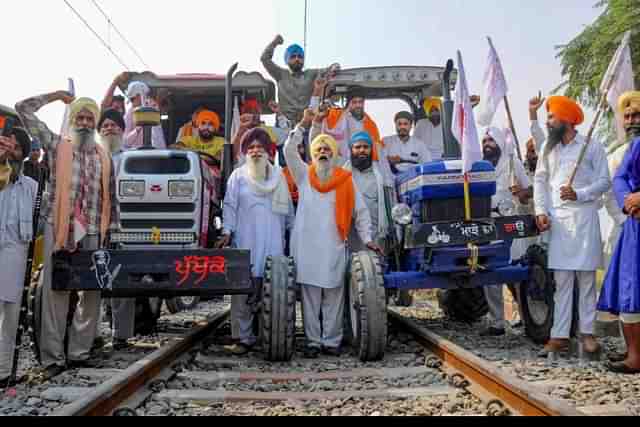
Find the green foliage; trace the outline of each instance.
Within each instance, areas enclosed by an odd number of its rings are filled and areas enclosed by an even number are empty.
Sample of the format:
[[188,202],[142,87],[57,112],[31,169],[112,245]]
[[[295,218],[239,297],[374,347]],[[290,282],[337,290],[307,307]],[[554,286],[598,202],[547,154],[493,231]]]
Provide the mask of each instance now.
[[[640,18],[640,0],[601,0],[594,7],[604,9],[601,15],[579,35],[567,44],[558,46],[558,56],[561,60],[564,82],[556,91],[564,90],[565,95],[579,100],[583,105],[594,108],[597,106],[601,94],[599,90],[605,72],[626,31],[632,30],[631,47],[636,86],[640,88]],[[613,112],[608,112],[607,121],[598,131],[607,140],[613,139],[615,132],[615,127],[613,123]]]

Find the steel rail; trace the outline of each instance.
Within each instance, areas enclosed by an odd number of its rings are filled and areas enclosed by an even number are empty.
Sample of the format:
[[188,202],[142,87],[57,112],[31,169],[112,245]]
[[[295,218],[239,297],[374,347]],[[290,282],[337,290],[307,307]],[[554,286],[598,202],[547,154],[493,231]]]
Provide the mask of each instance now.
[[484,360],[461,347],[421,327],[413,321],[403,316],[392,308],[388,312],[391,320],[412,334],[418,342],[422,344],[444,363],[447,367],[461,373],[469,381],[480,388],[483,392],[496,398],[515,411],[518,415],[529,416],[584,416],[586,415],[570,405],[552,398],[535,389],[529,384],[503,371],[488,361]]
[[110,380],[98,386],[94,392],[81,399],[54,412],[51,416],[107,416],[122,403],[134,394],[147,383],[151,381],[172,363],[207,337],[223,324],[231,316],[228,309],[208,320],[206,324],[197,328],[183,338],[162,348],[150,355],[140,360],[124,371]]

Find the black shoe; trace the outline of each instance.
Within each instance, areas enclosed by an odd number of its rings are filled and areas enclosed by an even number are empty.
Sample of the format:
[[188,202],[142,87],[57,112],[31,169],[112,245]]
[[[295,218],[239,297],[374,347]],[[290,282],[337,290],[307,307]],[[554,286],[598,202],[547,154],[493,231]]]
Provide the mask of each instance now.
[[620,363],[626,361],[628,357],[628,354],[617,353],[613,353],[608,356],[608,360],[613,363]]
[[323,348],[322,353],[323,354],[327,356],[335,357],[339,357],[338,358],[341,356],[342,352],[340,348]]
[[304,351],[304,358],[309,359],[318,359],[319,355],[320,355],[321,351],[319,348],[315,347],[306,347]]
[[250,346],[240,343],[224,347],[225,352],[229,353],[236,356],[242,356],[246,355],[251,352],[252,348]]
[[52,365],[51,365],[46,368],[42,371],[43,380],[46,381],[50,380],[58,376],[67,370],[64,366]]
[[91,350],[91,352],[95,352],[102,349],[106,345],[105,341],[103,337],[97,337],[94,341]]
[[628,375],[640,375],[640,369],[636,369],[628,367],[625,363],[606,363],[606,367],[610,372],[619,374]]
[[481,338],[482,337],[500,337],[505,335],[506,333],[505,329],[502,329],[493,327],[489,327],[480,333]]
[[131,344],[125,339],[113,339],[113,341],[112,346],[115,351],[121,351],[127,349],[131,347]]
[[524,327],[524,324],[522,320],[515,322],[510,326],[514,329],[520,329]]
[[0,379],[0,390],[8,389],[9,387],[10,377],[6,377],[8,378]]

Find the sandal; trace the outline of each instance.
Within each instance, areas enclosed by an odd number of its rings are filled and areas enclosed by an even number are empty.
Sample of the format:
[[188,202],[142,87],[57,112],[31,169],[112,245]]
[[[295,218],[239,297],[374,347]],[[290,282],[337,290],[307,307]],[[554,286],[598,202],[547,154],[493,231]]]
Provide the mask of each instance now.
[[607,363],[606,366],[608,370],[614,373],[626,375],[640,375],[640,369],[634,369],[627,366],[626,364],[622,363]]

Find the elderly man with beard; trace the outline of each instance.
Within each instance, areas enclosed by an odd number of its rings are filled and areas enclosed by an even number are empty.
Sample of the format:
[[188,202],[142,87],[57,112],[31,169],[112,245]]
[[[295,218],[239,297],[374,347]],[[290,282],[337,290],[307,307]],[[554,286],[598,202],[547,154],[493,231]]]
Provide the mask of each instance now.
[[[584,113],[576,102],[564,96],[553,96],[546,103],[548,112],[547,125],[549,136],[540,159],[535,177],[534,196],[538,227],[541,232],[549,231],[549,268],[553,270],[556,283],[554,321],[550,340],[539,356],[545,357],[550,353],[559,353],[568,350],[572,322],[574,286],[579,285],[579,331],[581,335],[582,347],[586,355],[593,356],[599,353],[600,346],[593,336],[596,313],[596,271],[602,267],[603,257],[599,215],[600,199],[612,187],[604,147],[597,141],[592,141],[586,148],[586,154],[581,164],[577,164],[580,154],[587,143],[584,137],[578,134],[576,127],[584,122]],[[536,121],[532,126],[534,136],[543,134]],[[569,186],[570,177],[577,166],[577,173],[573,186]]]
[[611,363],[607,367],[612,372],[631,375],[640,375],[640,273],[639,252],[640,222],[640,92],[627,92],[620,98],[618,107],[624,118],[624,124],[630,146],[619,149],[626,152],[621,164],[617,167],[613,183],[614,191],[619,210],[625,219],[605,281],[598,306],[598,310],[619,316],[623,324],[623,332],[628,351],[623,357],[610,357]]
[[[233,242],[233,248],[251,250],[252,276],[256,287],[261,287],[267,256],[284,256],[286,217],[293,215],[293,207],[287,182],[280,168],[270,165],[268,151],[272,144],[271,137],[264,129],[254,128],[243,135],[241,147],[247,161],[241,168],[236,169],[228,181],[223,210],[224,226],[223,238],[218,247],[225,247]],[[248,304],[248,296],[233,296],[232,305],[233,317],[239,326],[239,343],[224,349],[234,355],[243,355],[249,352],[257,340],[252,331],[254,318],[253,307]]]
[[[112,178],[112,165],[110,155],[96,142],[95,132],[100,112],[95,101],[85,98],[75,100],[69,93],[62,91],[28,99],[17,104],[16,108],[31,134],[40,140],[51,159],[50,198],[43,215],[45,222],[45,263],[43,273],[43,281],[40,341],[41,360],[45,370],[44,375],[49,378],[63,372],[67,361],[70,368],[88,365],[91,349],[96,333],[96,323],[99,319],[100,292],[81,292],[72,323],[67,332],[67,317],[69,312],[70,292],[54,292],[52,288],[53,255],[61,251],[72,253],[80,249],[96,250],[102,247],[111,223],[113,193]],[[44,106],[60,100],[69,106],[69,127],[64,138],[52,132],[35,114]],[[65,334],[69,337],[68,358],[65,354]]]
[[425,142],[411,135],[412,128],[414,123],[414,118],[412,114],[403,110],[395,116],[394,122],[396,127],[397,135],[384,138],[383,143],[392,172],[396,175],[407,171],[416,166],[431,162],[432,157]]
[[276,48],[285,43],[282,35],[277,35],[273,41],[267,46],[261,57],[261,61],[266,70],[277,83],[278,87],[278,101],[283,115],[292,123],[297,123],[301,120],[304,110],[308,108],[316,79],[321,75],[329,73],[331,78],[339,69],[339,65],[335,64],[327,69],[304,69],[305,61],[305,53],[302,47],[296,44],[289,46],[286,50],[284,59],[289,69],[281,68],[272,61]]
[[[22,163],[31,151],[29,137],[23,129],[14,128],[12,135],[8,137],[0,136],[0,269],[2,276],[0,283],[0,389],[7,387],[11,374],[21,305],[29,243],[32,239],[34,230],[33,217],[34,202],[37,195],[38,183],[22,174]],[[0,133],[6,120],[0,116]]]
[[[529,190],[529,181],[522,163],[515,161],[513,153],[507,146],[505,133],[496,127],[489,127],[484,130],[482,141],[484,159],[495,166],[497,190],[496,194],[492,199],[492,207],[495,211],[503,200],[512,200],[516,202],[527,203],[532,196]],[[491,326],[481,332],[480,336],[487,336],[496,337],[505,335],[504,290],[504,285],[484,287],[484,290],[490,310]],[[512,249],[512,258],[521,257],[517,249],[514,245]]]
[[[100,143],[105,150],[111,154],[114,174],[115,178],[118,174],[123,152],[123,136],[126,125],[122,114],[118,110],[110,109],[102,113],[98,124],[98,128],[100,135]],[[120,299],[110,299],[112,314],[112,329],[113,349],[119,351],[129,347],[128,340],[134,336],[135,328],[135,299],[130,298]],[[113,198],[114,212],[118,212],[115,208],[117,203],[117,199]],[[116,222],[114,217],[112,223]],[[115,189],[115,182],[113,184]]]
[[[343,326],[345,279],[348,258],[347,243],[352,227],[356,229],[360,239],[368,249],[382,252],[372,239],[371,219],[366,205],[355,184],[351,173],[337,166],[338,148],[335,140],[329,135],[318,135],[311,144],[312,166],[307,165],[299,155],[298,146],[304,137],[305,129],[310,128],[315,113],[306,109],[303,119],[286,142],[284,152],[287,163],[299,189],[298,211],[291,240],[292,253],[297,265],[297,282],[301,285],[306,339],[305,358],[317,358],[321,351],[328,355],[339,356],[341,352],[340,347],[343,337]],[[323,321],[321,326],[320,319],[321,313]]]

